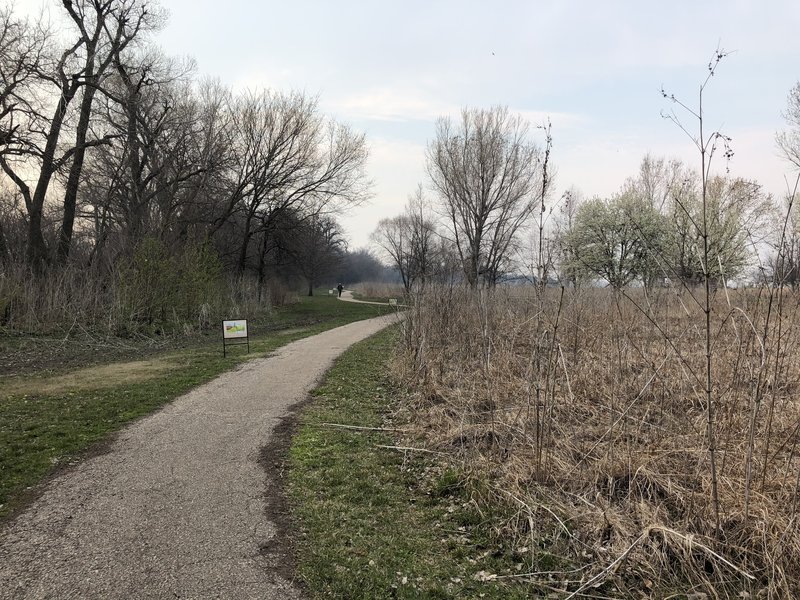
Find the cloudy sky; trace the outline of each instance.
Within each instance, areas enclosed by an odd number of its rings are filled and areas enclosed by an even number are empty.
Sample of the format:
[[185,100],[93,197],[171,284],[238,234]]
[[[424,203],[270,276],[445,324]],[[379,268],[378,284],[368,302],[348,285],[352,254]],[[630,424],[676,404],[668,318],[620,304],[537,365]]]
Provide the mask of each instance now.
[[[487,107],[502,103],[537,124],[548,118],[552,121],[558,193],[574,185],[587,196],[612,194],[635,171],[645,153],[697,162],[691,140],[659,115],[672,107],[658,94],[661,86],[693,105],[710,57],[718,46],[729,52],[706,93],[707,127],[720,128],[733,139],[732,175],[758,179],[770,193],[781,195],[788,169],[775,150],[774,133],[784,127],[782,116],[789,90],[800,78],[800,4],[797,0],[651,1],[426,0],[383,1],[327,0],[262,1],[240,0],[161,0],[171,15],[157,42],[171,55],[195,57],[199,75],[212,77],[237,88],[299,89],[319,96],[322,111],[366,133],[371,149],[369,173],[374,182],[375,199],[343,219],[353,247],[365,246],[378,219],[399,213],[418,182],[425,183],[424,152],[438,115],[457,115],[462,106]],[[695,126],[686,114],[686,126]],[[28,6],[42,2],[23,0]]]

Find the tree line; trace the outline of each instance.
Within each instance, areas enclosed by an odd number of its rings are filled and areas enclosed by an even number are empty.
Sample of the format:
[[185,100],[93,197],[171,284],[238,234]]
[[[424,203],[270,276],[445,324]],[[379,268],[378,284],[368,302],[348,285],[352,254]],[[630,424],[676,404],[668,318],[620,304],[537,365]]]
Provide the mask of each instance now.
[[206,257],[191,268],[204,267],[246,282],[260,301],[274,281],[304,281],[310,290],[335,268],[348,251],[336,215],[365,201],[371,194],[365,170],[368,150],[364,135],[321,114],[317,97],[296,91],[252,90],[235,92],[216,81],[198,78],[193,61],[170,58],[153,44],[153,35],[165,22],[164,10],[150,0],[64,0],[54,22],[18,17],[11,6],[0,9],[0,267],[6,275],[6,309],[10,301],[11,276],[50,280],[69,269],[88,272],[107,283],[117,278],[122,266],[129,270],[157,258],[166,266],[174,257]]
[[[681,161],[646,155],[637,174],[624,182],[617,194],[587,199],[575,187],[554,198],[554,169],[551,163],[552,137],[549,124],[535,128],[502,106],[485,109],[464,108],[459,119],[440,117],[427,150],[428,187],[436,198],[426,202],[422,183],[410,198],[403,214],[380,221],[371,239],[399,273],[408,292],[433,278],[455,277],[471,287],[493,286],[504,280],[523,278],[541,285],[557,283],[574,286],[599,283],[618,290],[628,286],[678,285],[692,287],[703,284],[706,271],[715,286],[736,280],[797,284],[798,231],[791,189],[781,205],[754,180],[722,174],[702,174]],[[788,128],[776,141],[789,160],[797,161],[797,118],[800,95],[800,83],[789,95]],[[782,218],[787,220],[787,235],[779,236]],[[537,129],[545,141],[537,144],[533,134]],[[726,146],[722,159],[729,159],[733,152]],[[704,237],[708,244],[708,258],[704,253]]]

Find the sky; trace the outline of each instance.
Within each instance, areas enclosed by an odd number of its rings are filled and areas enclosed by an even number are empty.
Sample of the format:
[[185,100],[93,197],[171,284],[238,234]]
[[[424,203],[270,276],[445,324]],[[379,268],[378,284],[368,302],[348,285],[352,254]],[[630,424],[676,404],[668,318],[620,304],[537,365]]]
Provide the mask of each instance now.
[[[662,86],[689,106],[696,106],[699,87],[706,77],[708,61],[718,47],[729,52],[703,95],[707,128],[730,135],[735,154],[729,165],[731,175],[754,179],[777,198],[785,192],[790,168],[780,157],[774,142],[775,133],[787,127],[782,116],[790,89],[800,80],[800,2],[794,0],[557,1],[519,0],[336,1],[161,0],[170,17],[155,39],[168,55],[194,57],[198,76],[214,78],[237,89],[301,90],[319,97],[320,111],[365,133],[370,150],[368,174],[374,183],[372,200],[341,218],[353,249],[369,246],[369,235],[381,218],[398,215],[419,182],[426,186],[425,150],[439,116],[457,117],[462,107],[507,106],[530,121],[532,129],[550,119],[553,138],[552,161],[557,170],[555,197],[574,186],[587,197],[612,195],[629,176],[633,176],[646,153],[698,165],[699,157],[691,139],[660,114],[675,108],[659,94]],[[688,130],[697,129],[691,114],[678,113]],[[43,5],[39,0],[16,0],[23,8]]]

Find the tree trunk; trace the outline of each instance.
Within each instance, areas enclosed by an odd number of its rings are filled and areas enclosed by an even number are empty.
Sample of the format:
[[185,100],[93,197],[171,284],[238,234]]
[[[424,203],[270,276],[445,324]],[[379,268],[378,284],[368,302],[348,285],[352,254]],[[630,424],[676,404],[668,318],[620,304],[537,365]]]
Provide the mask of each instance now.
[[[240,249],[240,253],[237,268],[237,272],[240,276],[244,274],[247,264],[247,256],[249,247],[249,243],[253,233],[251,230],[255,211],[255,208],[251,207],[248,211],[244,225],[244,231],[242,237],[242,243]],[[257,206],[256,202],[253,206]]]
[[263,290],[266,277],[266,258],[268,250],[268,236],[266,231],[262,233],[262,241],[259,259],[258,274],[258,300],[259,306],[262,302]]
[[0,265],[8,265],[10,262],[10,257],[6,240],[2,224],[2,221],[0,221]]
[[245,230],[242,239],[242,243],[240,249],[240,253],[237,266],[237,271],[239,275],[243,275],[246,269],[248,249],[251,236],[249,224],[249,218],[245,225]]
[[27,263],[32,269],[34,273],[41,274],[44,270],[45,265],[47,261],[48,253],[42,230],[42,206],[34,206],[29,214],[28,235],[28,242],[26,254]]
[[48,255],[46,244],[42,232],[42,215],[44,203],[49,185],[55,170],[55,162],[54,157],[67,107],[77,90],[77,83],[73,82],[69,87],[65,87],[52,119],[43,154],[41,168],[29,210],[29,223],[27,257],[28,263],[35,273],[41,273],[47,261]]
[[85,145],[89,124],[93,99],[96,87],[90,85],[85,87],[80,109],[80,116],[76,134],[75,151],[66,186],[63,204],[64,209],[57,251],[57,259],[59,264],[65,264],[69,255],[74,224],[79,183],[85,156],[86,149]]

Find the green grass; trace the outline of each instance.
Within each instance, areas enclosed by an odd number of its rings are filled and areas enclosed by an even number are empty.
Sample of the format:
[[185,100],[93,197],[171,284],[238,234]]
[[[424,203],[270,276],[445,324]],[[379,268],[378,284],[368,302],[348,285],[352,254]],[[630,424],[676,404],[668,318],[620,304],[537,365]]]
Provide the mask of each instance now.
[[314,296],[302,296],[300,302],[276,309],[272,322],[280,324],[298,325],[339,319],[344,322],[348,322],[369,316],[376,316],[388,313],[383,307],[373,306],[371,311],[365,306],[354,303],[343,302],[332,296],[327,295],[326,290],[317,290]]
[[[493,575],[516,574],[529,565],[510,548],[490,535],[493,516],[477,509],[456,470],[438,470],[426,455],[405,458],[402,452],[377,447],[394,444],[388,433],[325,427],[320,423],[336,423],[380,428],[398,394],[386,377],[386,362],[393,349],[393,330],[386,331],[355,346],[340,358],[316,393],[315,401],[303,411],[301,426],[290,449],[289,497],[301,535],[298,543],[299,575],[313,597],[358,599],[391,598],[529,598],[532,591],[513,578],[492,579]],[[431,484],[430,471],[439,472]]]
[[221,334],[215,335],[203,344],[182,350],[162,353],[160,357],[173,363],[170,368],[145,381],[132,384],[106,385],[101,389],[78,388],[51,395],[9,395],[3,391],[3,380],[0,378],[0,519],[25,503],[33,487],[56,468],[80,459],[81,454],[130,421],[148,413],[195,387],[249,359],[262,356],[289,342],[354,321],[383,314],[389,311],[381,307],[340,302],[326,296],[301,299],[299,303],[280,308],[268,317],[254,320],[251,326],[251,353],[247,355],[243,346],[229,348],[227,359],[222,356]]

